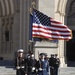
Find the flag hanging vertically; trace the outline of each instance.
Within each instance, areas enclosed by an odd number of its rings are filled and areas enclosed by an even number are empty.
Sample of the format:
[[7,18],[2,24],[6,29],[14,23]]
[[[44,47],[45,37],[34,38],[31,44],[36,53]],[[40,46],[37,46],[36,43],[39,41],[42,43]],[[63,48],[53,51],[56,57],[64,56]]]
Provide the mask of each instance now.
[[32,27],[33,19],[33,15],[30,14],[30,21],[29,32],[29,40],[33,42],[34,41],[42,41],[42,39],[41,38],[33,37],[32,36]]
[[34,9],[33,14],[33,20],[32,33],[32,37],[37,37],[46,39],[51,40],[60,40],[58,39],[64,40],[68,40],[72,38],[72,34],[71,31],[67,26],[60,22],[53,19],[54,18],[49,17],[41,12],[37,10]]

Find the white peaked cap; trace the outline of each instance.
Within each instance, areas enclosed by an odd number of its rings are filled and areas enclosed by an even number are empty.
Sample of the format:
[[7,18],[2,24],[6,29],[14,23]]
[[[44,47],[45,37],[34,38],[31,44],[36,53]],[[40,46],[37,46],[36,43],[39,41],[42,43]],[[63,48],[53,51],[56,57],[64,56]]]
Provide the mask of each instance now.
[[22,52],[23,54],[24,50],[23,49],[19,49],[19,50],[16,51],[18,52]]

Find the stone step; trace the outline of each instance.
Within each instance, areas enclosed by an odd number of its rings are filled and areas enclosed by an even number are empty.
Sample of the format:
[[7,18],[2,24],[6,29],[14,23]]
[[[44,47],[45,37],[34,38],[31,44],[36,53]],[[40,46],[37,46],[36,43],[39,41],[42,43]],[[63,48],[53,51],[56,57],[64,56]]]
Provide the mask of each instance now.
[[59,68],[59,75],[75,75],[75,67],[66,67],[64,68]]
[[[10,60],[9,61],[7,60],[2,60],[4,61],[0,61],[0,75],[16,75],[16,70],[14,68],[14,62]],[[58,74],[61,75],[75,75],[75,67],[65,67],[61,68],[60,66]]]
[[2,69],[0,66],[0,75],[16,75],[16,70],[11,68],[6,68],[2,67]]
[[[75,75],[75,67],[66,67],[64,68],[59,68],[59,75]],[[16,70],[12,68],[10,68],[0,67],[0,75],[16,75]]]
[[14,68],[14,61],[12,60],[0,60],[0,75],[16,75],[16,70]]

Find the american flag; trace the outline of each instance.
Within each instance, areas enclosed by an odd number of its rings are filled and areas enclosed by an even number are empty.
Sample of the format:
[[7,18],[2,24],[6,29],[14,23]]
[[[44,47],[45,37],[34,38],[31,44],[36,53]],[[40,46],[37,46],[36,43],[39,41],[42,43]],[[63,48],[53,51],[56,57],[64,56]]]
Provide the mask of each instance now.
[[33,15],[30,14],[30,20],[29,31],[29,41],[33,42],[34,41],[42,41],[42,39],[37,37],[32,38],[32,27],[33,19]]
[[43,13],[39,11],[34,9],[33,12],[33,19],[32,32],[32,37],[38,37],[43,39],[54,40],[60,40],[58,39],[63,40],[68,40],[72,38],[72,34],[71,31],[67,26],[60,22],[50,17],[49,17]]

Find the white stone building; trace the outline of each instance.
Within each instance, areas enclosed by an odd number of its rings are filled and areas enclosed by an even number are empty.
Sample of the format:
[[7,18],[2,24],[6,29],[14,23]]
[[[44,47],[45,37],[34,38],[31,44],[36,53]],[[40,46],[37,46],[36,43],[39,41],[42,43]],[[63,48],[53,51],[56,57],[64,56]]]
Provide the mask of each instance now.
[[61,62],[61,67],[66,66],[64,65],[68,63],[68,61],[75,61],[75,49],[74,51],[75,47],[74,45],[75,43],[75,20],[74,22],[75,18],[75,0],[0,0],[0,56],[1,56],[6,60],[8,60],[13,59],[14,55],[14,53],[17,49],[21,48],[25,50],[25,54],[26,53],[30,50],[28,49],[32,49],[32,45],[29,41],[29,20],[30,8],[34,7],[33,6],[33,3],[36,8],[37,9],[42,12],[48,15],[49,16],[54,18],[62,22],[67,25],[68,25],[68,26],[73,32],[73,36],[72,40],[66,42],[66,41],[59,40],[58,43],[51,43],[50,41],[46,42],[48,41],[35,42],[34,48],[33,49],[35,53],[35,57],[38,58],[38,52],[41,53],[39,52],[44,52],[48,53],[48,56],[50,56],[50,54],[54,54],[57,53],[59,58],[60,58]]

